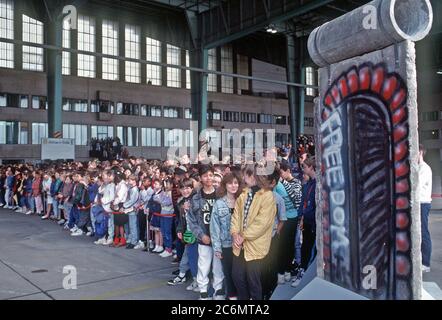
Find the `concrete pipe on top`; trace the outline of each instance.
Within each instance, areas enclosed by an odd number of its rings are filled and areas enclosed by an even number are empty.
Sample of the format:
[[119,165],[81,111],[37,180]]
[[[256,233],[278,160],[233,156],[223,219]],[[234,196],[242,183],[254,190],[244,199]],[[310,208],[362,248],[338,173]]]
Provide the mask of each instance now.
[[322,67],[370,52],[382,49],[391,45],[405,40],[418,41],[423,39],[431,30],[433,19],[433,11],[429,0],[375,0],[319,27],[312,32],[308,40],[308,48],[311,58],[318,66]]

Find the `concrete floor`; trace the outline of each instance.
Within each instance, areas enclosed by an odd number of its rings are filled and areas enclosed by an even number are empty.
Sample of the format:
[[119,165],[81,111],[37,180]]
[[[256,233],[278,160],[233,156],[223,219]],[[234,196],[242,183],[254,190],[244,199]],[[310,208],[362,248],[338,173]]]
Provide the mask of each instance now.
[[[166,282],[172,277],[171,273],[178,268],[171,265],[171,258],[163,259],[154,254],[149,254],[139,251],[95,246],[89,237],[73,238],[53,222],[43,221],[34,216],[30,217],[0,209],[0,299],[65,300],[166,300],[196,300],[199,294],[185,291],[185,286],[169,287]],[[442,289],[442,212],[432,212],[430,226],[433,242],[432,272],[424,275],[424,282],[434,282]],[[77,290],[63,290],[64,266],[75,266],[77,271]]]
[[[149,254],[141,251],[110,248],[94,245],[92,239],[88,237],[72,238],[68,231],[64,231],[53,222],[43,221],[34,216],[29,217],[22,214],[13,213],[9,210],[0,209],[0,241],[1,245],[0,254],[0,299],[11,299],[100,300],[117,300],[121,299],[140,300],[196,300],[199,294],[186,291],[185,286],[169,287],[166,282],[173,277],[171,273],[178,267],[171,265],[171,258],[164,259],[154,254]],[[63,290],[63,279],[68,274],[63,274],[64,266],[75,266],[77,271],[77,290]]]

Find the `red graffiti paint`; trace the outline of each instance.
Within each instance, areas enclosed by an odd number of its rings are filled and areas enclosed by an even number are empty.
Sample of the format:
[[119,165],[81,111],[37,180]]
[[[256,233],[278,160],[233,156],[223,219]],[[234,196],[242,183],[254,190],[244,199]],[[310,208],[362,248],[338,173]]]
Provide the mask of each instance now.
[[359,73],[360,87],[361,90],[368,90],[370,86],[371,75],[370,74],[370,69],[367,67],[365,67],[361,69]]
[[401,88],[395,95],[391,104],[391,110],[394,111],[402,105],[402,103],[404,103],[406,99],[406,93],[405,89]]
[[371,87],[371,89],[373,92],[380,93],[384,80],[384,69],[380,67],[374,71],[373,76]]
[[349,93],[346,81],[346,78],[341,78],[339,81],[339,87],[342,97],[347,97]]
[[385,100],[389,100],[393,95],[397,87],[398,82],[397,81],[396,77],[391,77],[389,78],[388,78],[384,85],[383,96]]
[[407,142],[403,142],[399,144],[395,147],[395,159],[396,161],[400,161],[404,159],[408,154],[408,147],[406,143]]
[[402,212],[400,213],[398,213],[396,217],[396,226],[397,228],[402,230],[406,229],[409,225],[409,219],[406,213]]
[[397,143],[406,137],[408,132],[405,126],[401,126],[395,129],[393,134],[394,142]]
[[397,209],[408,209],[409,203],[408,199],[407,199],[403,197],[399,197],[396,201],[396,205]]
[[405,252],[409,250],[410,246],[407,235],[403,233],[398,233],[396,236],[396,250],[403,252]]
[[401,181],[396,182],[396,192],[399,193],[405,193],[409,191],[409,185],[407,180],[405,179],[399,180]]
[[409,173],[409,167],[408,165],[404,163],[400,163],[395,166],[395,174],[397,178],[403,177]]
[[355,70],[353,70],[349,73],[348,77],[348,81],[350,90],[351,93],[355,93],[359,88],[359,85],[358,76]]

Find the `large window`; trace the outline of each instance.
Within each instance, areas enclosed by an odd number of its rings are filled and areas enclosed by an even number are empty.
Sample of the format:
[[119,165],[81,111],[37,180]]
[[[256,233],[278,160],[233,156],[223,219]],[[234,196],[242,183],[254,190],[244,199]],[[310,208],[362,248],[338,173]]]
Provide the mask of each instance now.
[[241,113],[241,122],[246,123],[256,123],[256,114],[254,113]]
[[162,107],[160,106],[142,105],[141,108],[141,116],[156,117],[162,117]]
[[[315,69],[311,67],[307,67],[305,71],[306,73],[306,84],[309,85],[317,85],[315,78],[315,73],[314,75]],[[306,95],[311,96],[315,96],[316,94],[316,90],[312,88],[307,88],[306,91]]]
[[[239,55],[237,55],[238,74],[242,75],[249,76],[249,61],[247,56]],[[249,89],[249,80],[245,79],[238,79],[238,86],[239,94],[242,94],[242,91],[248,91]]]
[[[119,56],[119,31],[118,22],[107,20],[103,20],[102,27],[102,50],[103,54],[115,56]],[[119,80],[119,61],[116,59],[106,58],[102,58],[102,78],[106,80]]]
[[273,123],[273,119],[272,115],[266,114],[260,114],[258,117],[258,122],[261,124],[271,124]]
[[164,107],[164,117],[167,118],[181,118],[181,115],[180,108],[176,107]]
[[94,113],[99,113],[97,112],[105,113],[109,113],[113,114],[114,112],[114,102],[109,101],[93,100],[95,101],[91,101],[91,112]]
[[437,111],[432,111],[430,112],[424,112],[422,115],[422,120],[425,121],[438,121],[439,119],[439,112]]
[[126,103],[117,103],[117,114],[120,115],[129,115],[138,116],[139,114],[139,106],[138,104]]
[[305,117],[304,120],[304,126],[307,127],[314,127],[314,118],[312,117]]
[[121,143],[125,146],[132,147],[134,147],[138,146],[138,128],[136,127],[117,127],[117,137],[120,138]]
[[10,94],[0,93],[0,107],[24,108],[28,108],[28,96],[24,95],[14,94]]
[[164,146],[167,147],[180,147],[184,146],[185,139],[184,138],[182,129],[164,129]]
[[102,139],[113,138],[114,136],[114,128],[111,126],[91,126],[91,139],[97,139],[101,140]]
[[[186,71],[186,89],[191,89],[191,71],[187,70]],[[186,66],[189,67],[190,67],[190,55],[188,50],[186,50]]]
[[75,145],[78,145],[85,146],[88,144],[87,129],[87,125],[64,124],[63,124],[63,138],[68,139],[74,139],[75,141]]
[[212,109],[214,110],[209,110],[208,115],[208,119],[211,120],[220,121],[222,120],[221,115],[221,111],[219,110]]
[[32,96],[32,107],[33,109],[46,110],[48,109],[48,105],[47,98],[43,96]]
[[[14,0],[0,0],[0,37],[8,39],[14,39]],[[14,68],[14,45],[9,43],[0,42],[0,68]]]
[[[140,27],[132,25],[125,25],[125,57],[135,59],[140,59]],[[140,68],[140,63],[125,61],[125,74],[127,82],[137,83],[141,83]]]
[[187,119],[192,119],[192,109],[190,108],[186,108],[184,111],[184,118]]
[[[43,44],[44,40],[43,23],[35,19],[29,17],[23,14],[23,42],[29,42],[39,44]],[[44,55],[43,48],[40,48],[32,46],[23,46],[23,70],[39,71],[43,71],[44,67]]]
[[287,123],[287,118],[286,116],[276,115],[274,117],[274,124],[281,125],[286,125]]
[[32,123],[32,144],[36,145],[37,144],[41,144],[41,139],[46,138],[48,138],[48,124],[46,123]]
[[[217,61],[216,49],[210,49],[208,52],[208,69],[214,71],[216,71],[217,67]],[[215,74],[208,74],[208,91],[215,92],[217,91],[217,75]]]
[[0,121],[0,144],[28,144],[28,122],[20,122]]
[[237,112],[224,111],[224,121],[233,122],[239,122],[240,120],[240,114],[241,113]]
[[[71,34],[69,20],[64,20],[63,23],[63,27],[62,40],[63,48],[70,48],[71,46]],[[63,51],[62,56],[62,74],[65,75],[70,75],[71,73],[71,53],[66,51]]]
[[[146,37],[146,60],[149,61],[161,63],[161,42],[151,38]],[[146,79],[147,83],[154,85],[161,85],[162,75],[161,66],[147,64],[146,67],[147,72],[146,73]]]
[[[94,18],[86,16],[79,15],[78,20],[78,50],[92,52],[96,52],[96,44],[95,37],[96,31]],[[93,78],[96,76],[95,56],[90,55],[78,54],[78,76],[82,77],[86,77]]]
[[[171,87],[180,88],[181,86],[181,69],[173,68],[168,66],[167,71],[167,86]],[[167,44],[167,64],[174,65],[181,65],[181,49],[175,46]]]
[[[222,72],[233,73],[233,50],[231,46],[226,46],[221,48],[221,70]],[[231,77],[222,76],[221,79],[221,89],[223,93],[233,93],[233,78]]]
[[82,112],[88,112],[88,101],[86,100],[72,99],[68,99],[64,98],[63,101],[63,111]]
[[141,146],[144,147],[161,147],[161,129],[153,128],[141,128]]

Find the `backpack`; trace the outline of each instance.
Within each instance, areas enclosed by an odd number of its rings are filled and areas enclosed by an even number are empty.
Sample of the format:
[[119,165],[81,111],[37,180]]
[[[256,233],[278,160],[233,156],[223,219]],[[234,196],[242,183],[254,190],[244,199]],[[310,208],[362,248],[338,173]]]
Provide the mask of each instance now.
[[101,206],[95,206],[93,207],[92,208],[92,214],[94,215],[95,219],[95,235],[100,238],[104,237],[107,234],[108,218]]
[[149,209],[149,217],[151,217],[153,213],[161,213],[162,208],[160,203],[157,202],[153,199],[156,194],[153,194],[149,201],[148,202],[147,206]]

